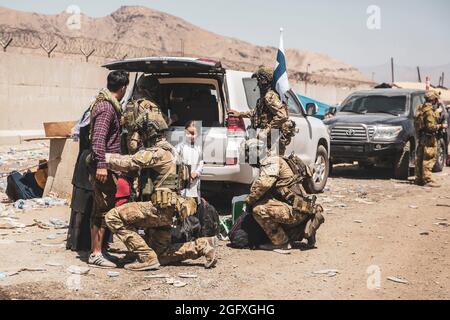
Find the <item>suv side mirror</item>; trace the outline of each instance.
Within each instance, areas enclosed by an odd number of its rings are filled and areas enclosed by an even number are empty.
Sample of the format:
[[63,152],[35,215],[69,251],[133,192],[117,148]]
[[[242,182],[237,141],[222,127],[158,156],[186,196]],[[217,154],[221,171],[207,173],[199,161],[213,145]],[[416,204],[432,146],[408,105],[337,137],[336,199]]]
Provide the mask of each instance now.
[[307,103],[306,106],[306,114],[309,116],[314,116],[318,111],[318,105],[317,107],[316,103]]
[[337,108],[335,107],[330,107],[327,112],[329,114],[334,116],[334,114],[335,116],[337,112]]

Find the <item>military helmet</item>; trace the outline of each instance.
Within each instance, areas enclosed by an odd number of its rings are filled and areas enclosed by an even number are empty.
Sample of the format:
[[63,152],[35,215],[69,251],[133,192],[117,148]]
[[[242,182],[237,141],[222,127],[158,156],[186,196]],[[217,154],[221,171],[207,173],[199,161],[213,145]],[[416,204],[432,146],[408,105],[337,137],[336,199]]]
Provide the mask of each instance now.
[[140,89],[152,91],[159,88],[160,84],[158,79],[154,76],[150,75],[143,75],[138,79],[137,84],[137,88]]
[[252,76],[252,78],[256,78],[261,84],[266,85],[272,84],[274,77],[274,71],[273,69],[263,65],[260,65],[257,70]]
[[439,93],[433,90],[428,90],[425,94],[425,100],[428,101],[432,101],[440,98],[440,97]]
[[138,117],[135,122],[135,129],[141,136],[145,140],[161,135],[164,131],[168,129],[167,124],[162,115],[162,114],[158,113],[147,110],[145,112],[141,113]]

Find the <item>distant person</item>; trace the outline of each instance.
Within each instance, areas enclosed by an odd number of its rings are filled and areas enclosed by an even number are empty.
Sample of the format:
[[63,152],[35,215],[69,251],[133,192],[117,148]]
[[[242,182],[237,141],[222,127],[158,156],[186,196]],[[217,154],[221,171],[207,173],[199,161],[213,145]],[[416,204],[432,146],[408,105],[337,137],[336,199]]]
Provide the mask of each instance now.
[[432,169],[435,164],[435,160],[437,153],[437,136],[438,132],[443,126],[437,123],[436,115],[433,106],[437,104],[439,100],[439,95],[434,91],[431,90],[426,92],[425,97],[426,102],[418,107],[414,121],[416,133],[419,140],[417,149],[416,168],[415,166],[416,176],[415,183],[420,186],[435,187],[441,187],[433,180],[432,173]]
[[[445,164],[447,163],[448,159],[448,152],[449,138],[448,133],[449,115],[445,105],[440,101],[435,105],[432,107],[434,107],[434,111],[437,119],[437,123],[441,125],[441,127],[438,132],[438,133],[437,137],[438,141],[442,138],[445,144]],[[436,156],[436,161],[438,157],[438,153]]]
[[197,205],[200,204],[200,177],[202,173],[204,163],[202,159],[202,152],[200,146],[196,144],[197,134],[197,129],[194,121],[189,121],[185,126],[185,141],[177,145],[176,148],[177,151],[183,164],[190,166],[191,170],[190,175],[190,182],[189,187],[181,190],[181,196],[187,199]]
[[105,157],[105,153],[114,154],[120,154],[121,150],[121,136],[122,108],[119,101],[124,97],[129,81],[129,74],[124,71],[113,71],[108,75],[107,82],[107,88],[101,90],[94,103],[91,109],[91,150],[92,154],[90,163],[91,175],[91,181],[94,194],[94,205],[91,217],[91,254],[88,261],[89,265],[102,268],[115,268],[116,264],[106,258],[102,251],[102,243],[104,238],[106,227],[104,217],[107,212],[115,207],[116,202],[117,180],[118,177],[116,173],[108,169]]

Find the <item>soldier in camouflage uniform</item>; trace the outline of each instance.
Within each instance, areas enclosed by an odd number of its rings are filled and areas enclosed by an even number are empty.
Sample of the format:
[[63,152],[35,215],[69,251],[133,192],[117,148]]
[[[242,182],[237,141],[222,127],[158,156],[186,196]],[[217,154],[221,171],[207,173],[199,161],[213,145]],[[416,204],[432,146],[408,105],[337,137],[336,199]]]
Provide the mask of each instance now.
[[417,109],[414,122],[415,126],[416,134],[418,138],[418,145],[416,153],[416,167],[415,165],[416,176],[415,183],[420,186],[439,187],[439,185],[435,183],[432,177],[432,169],[435,163],[437,152],[437,134],[442,125],[437,124],[436,114],[434,112],[433,105],[438,102],[439,96],[435,91],[426,91],[425,98],[426,102]]
[[136,91],[132,100],[127,105],[124,114],[124,126],[127,132],[126,137],[126,150],[125,154],[134,154],[143,146],[141,137],[139,135],[135,126],[136,120],[139,116],[141,114],[147,111],[157,113],[163,116],[167,126],[171,125],[168,118],[163,114],[157,102],[160,88],[160,84],[157,78],[153,76],[142,75],[136,83]]
[[[126,265],[126,269],[135,271],[152,270],[159,268],[160,264],[168,264],[182,261],[188,259],[196,259],[204,256],[206,259],[205,268],[212,268],[217,262],[216,253],[217,237],[201,238],[188,243],[176,244],[171,244],[171,231],[173,220],[178,215],[180,219],[188,216],[197,208],[192,208],[188,202],[178,194],[183,181],[188,177],[188,168],[178,165],[175,150],[165,139],[160,128],[166,125],[161,116],[156,120],[148,120],[149,116],[145,117],[140,116],[137,122],[142,130],[138,130],[141,136],[145,140],[147,147],[133,155],[108,154],[106,159],[109,169],[122,172],[135,171],[142,169],[147,169],[151,171],[152,185],[151,201],[130,203],[123,205],[108,212],[105,218],[106,223],[110,230],[124,243],[128,250],[137,256],[137,261]],[[137,229],[144,229],[147,239],[145,239],[138,234]]]
[[[437,101],[439,102],[434,105],[433,104],[435,115],[437,120],[437,124],[441,125],[441,127],[438,131],[437,138],[438,144],[441,139],[442,139],[445,145],[444,154],[445,152],[445,157],[444,162],[446,163],[449,157],[448,156],[449,134],[448,129],[449,115],[447,110],[444,104],[440,101]],[[436,154],[436,159],[434,160],[438,161],[438,154]]]
[[260,97],[255,108],[247,112],[241,112],[233,110],[230,110],[228,114],[231,117],[251,118],[251,126],[253,130],[261,129],[257,136],[260,139],[268,139],[268,145],[271,146],[270,139],[270,134],[272,129],[276,129],[280,130],[279,148],[279,152],[282,156],[285,151],[285,147],[291,143],[292,137],[296,134],[295,121],[289,120],[288,109],[286,104],[282,102],[279,95],[274,89],[273,69],[261,65],[252,77],[257,79],[260,92]]
[[315,204],[316,196],[307,196],[301,184],[303,179],[312,175],[312,170],[307,166],[297,156],[281,157],[270,151],[266,158],[264,153],[266,153],[264,145],[260,140],[251,139],[246,144],[250,151],[257,153],[259,157],[265,157],[259,162],[260,174],[252,184],[250,192],[246,200],[247,207],[251,209],[254,217],[273,244],[262,248],[268,249],[281,248],[288,249],[291,241],[300,241],[307,238],[309,247],[314,247],[316,240],[316,232],[324,220],[322,207]]

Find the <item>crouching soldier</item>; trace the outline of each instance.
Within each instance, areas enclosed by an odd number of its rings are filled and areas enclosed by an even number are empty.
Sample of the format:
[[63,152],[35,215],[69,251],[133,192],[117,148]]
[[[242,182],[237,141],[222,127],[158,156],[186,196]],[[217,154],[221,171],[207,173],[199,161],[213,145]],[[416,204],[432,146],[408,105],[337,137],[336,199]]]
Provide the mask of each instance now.
[[[252,139],[248,141],[246,145],[253,154],[257,154],[261,161],[251,165],[260,167],[260,174],[251,186],[250,193],[246,200],[246,205],[251,208],[254,217],[271,241],[273,245],[259,247],[263,249],[289,249],[291,241],[299,241],[306,239],[310,248],[314,248],[316,241],[316,232],[324,221],[323,208],[315,203],[315,196],[307,196],[301,184],[304,178],[312,175],[311,169],[305,165],[301,159],[294,155],[283,157],[267,153],[264,144],[261,140]],[[296,230],[301,225],[303,230],[296,232],[295,238],[289,237],[285,229]]]
[[[138,261],[125,265],[126,269],[135,271],[152,270],[156,269],[162,264],[168,264],[182,261],[188,259],[196,259],[204,256],[206,259],[205,268],[211,268],[217,263],[216,248],[218,242],[217,237],[201,238],[189,243],[171,244],[171,230],[174,217],[178,215],[182,218],[190,215],[195,208],[191,208],[186,200],[179,196],[178,192],[188,171],[183,166],[177,165],[176,154],[173,147],[163,138],[163,132],[167,127],[162,117],[156,117],[150,114],[142,114],[137,121],[140,125],[140,135],[143,139],[146,146],[145,150],[140,151],[133,155],[127,155],[107,154],[106,161],[110,170],[125,172],[146,169],[150,170],[153,183],[151,201],[125,204],[108,212],[105,218],[106,224],[115,235],[124,243],[128,250],[136,255]],[[138,234],[137,229],[145,229],[146,240]],[[149,120],[149,115],[155,117]]]
[[126,137],[126,146],[124,154],[135,154],[143,145],[141,138],[135,127],[136,121],[140,114],[147,112],[152,112],[160,114],[164,119],[167,126],[170,126],[171,122],[162,112],[160,107],[158,104],[158,97],[160,94],[160,83],[156,77],[149,75],[142,75],[138,80],[136,84],[136,90],[132,100],[127,105],[124,114],[124,126],[127,132]]

